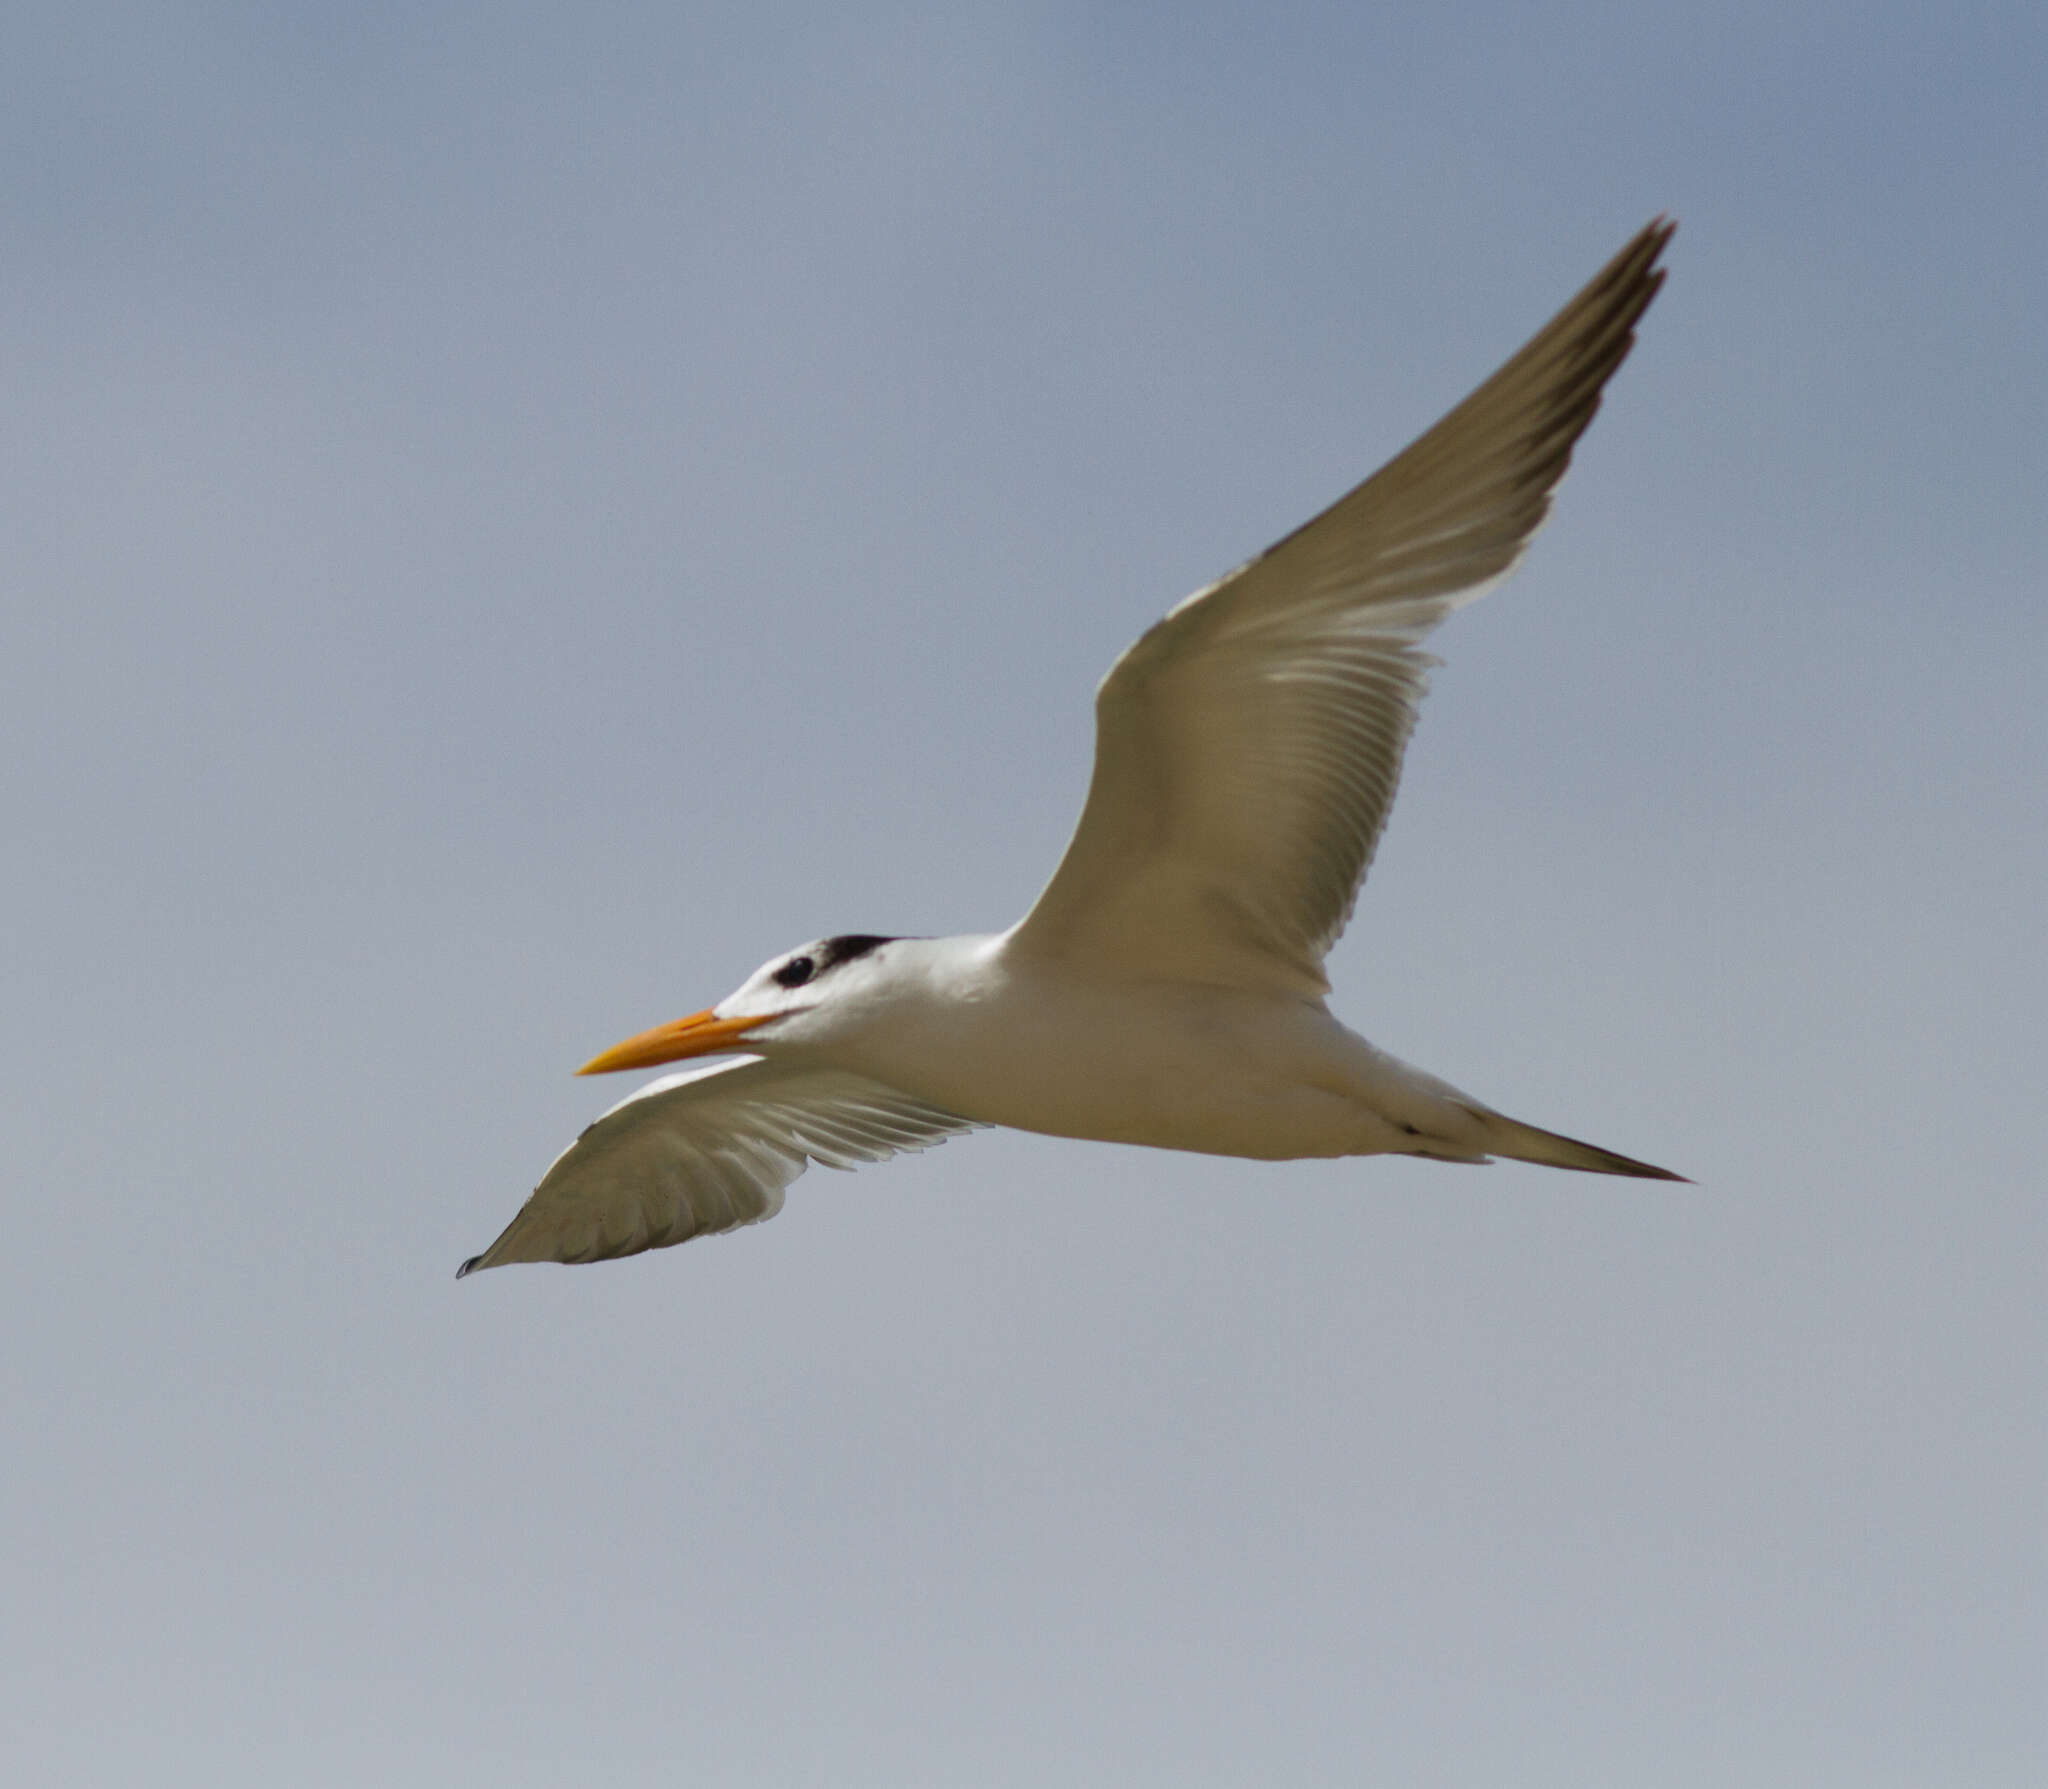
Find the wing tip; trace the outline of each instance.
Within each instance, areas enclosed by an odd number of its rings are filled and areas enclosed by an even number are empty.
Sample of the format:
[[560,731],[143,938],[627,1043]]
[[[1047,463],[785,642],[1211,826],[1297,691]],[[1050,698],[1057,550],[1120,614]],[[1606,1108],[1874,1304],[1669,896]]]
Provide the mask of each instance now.
[[484,1261],[484,1255],[480,1253],[464,1260],[458,1267],[454,1277],[458,1282],[480,1268]]
[[1656,265],[1678,229],[1678,220],[1669,213],[1659,212],[1622,248],[1606,272],[1627,273],[1646,279],[1661,282],[1666,270]]

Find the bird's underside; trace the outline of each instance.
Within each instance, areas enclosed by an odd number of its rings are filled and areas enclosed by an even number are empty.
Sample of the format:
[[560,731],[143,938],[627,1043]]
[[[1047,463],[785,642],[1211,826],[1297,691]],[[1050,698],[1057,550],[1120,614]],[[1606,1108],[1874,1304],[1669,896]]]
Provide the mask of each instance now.
[[592,1073],[723,1053],[741,1058],[664,1076],[603,1115],[551,1168],[504,1234],[459,1272],[517,1261],[589,1261],[659,1247],[770,1217],[807,1164],[854,1167],[992,1123],[1071,1136],[1272,1159],[1394,1152],[1472,1163],[1497,1156],[1600,1173],[1678,1180],[1668,1171],[1512,1120],[1354,1036],[1324,1009],[1323,958],[1345,927],[1386,819],[1431,663],[1419,644],[1446,615],[1513,569],[1663,277],[1656,265],[1673,226],[1647,227],[1493,377],[1394,460],[1299,530],[1175,609],[1124,653],[1098,691],[1096,765],[1080,822],[1059,869],[1024,920],[997,938],[907,939],[842,934],[769,961],[719,1006],[631,1039],[586,1067]]

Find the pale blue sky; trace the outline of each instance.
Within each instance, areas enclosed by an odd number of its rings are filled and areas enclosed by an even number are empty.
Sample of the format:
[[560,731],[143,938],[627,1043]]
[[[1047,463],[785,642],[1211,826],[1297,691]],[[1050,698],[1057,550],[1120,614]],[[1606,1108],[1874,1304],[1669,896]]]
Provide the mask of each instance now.
[[[2039,1138],[2048,974],[2043,469],[2048,462],[2048,224],[2039,7],[347,8],[19,6],[0,54],[0,745],[8,837],[0,1109],[10,1146],[0,1332],[14,1441],[0,1487],[0,1731],[24,1783],[2011,1785],[2048,1773],[2048,1221]],[[1680,217],[1671,274],[1521,576],[1451,624],[1396,816],[1335,971],[1338,1012],[1373,1039],[1516,1113],[1694,1174],[1693,1189],[1384,1161],[1256,1165],[988,1134],[852,1177],[813,1172],[770,1226],[621,1264],[451,1279],[613,1088],[567,1076],[596,1046],[719,997],[770,952],[828,930],[959,932],[1007,924],[1048,874],[1081,799],[1093,682],[1143,624],[1350,485],[1465,392],[1657,211]]]

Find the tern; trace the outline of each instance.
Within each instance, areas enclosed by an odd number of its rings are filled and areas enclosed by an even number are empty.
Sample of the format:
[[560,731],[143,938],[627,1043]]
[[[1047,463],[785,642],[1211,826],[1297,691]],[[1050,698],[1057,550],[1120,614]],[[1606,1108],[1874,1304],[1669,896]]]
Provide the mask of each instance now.
[[809,1163],[848,1169],[995,1124],[1067,1137],[1270,1160],[1394,1153],[1467,1164],[1501,1158],[1607,1174],[1679,1181],[1670,1171],[1520,1122],[1371,1045],[1329,1013],[1323,961],[1346,926],[1384,825],[1433,660],[1418,645],[1448,614],[1508,575],[1524,551],[1664,275],[1657,264],[1675,225],[1650,223],[1496,374],[1386,466],[1276,545],[1178,605],[1121,656],[1099,688],[1093,776],[1077,829],[1055,874],[1024,918],[1002,934],[940,938],[828,936],[768,961],[718,1005],[626,1040],[578,1071],[598,1074],[706,1056],[734,1057],[655,1079],[598,1119],[554,1163],[502,1235],[457,1274],[518,1262],[589,1262],[664,1247],[770,1218]]

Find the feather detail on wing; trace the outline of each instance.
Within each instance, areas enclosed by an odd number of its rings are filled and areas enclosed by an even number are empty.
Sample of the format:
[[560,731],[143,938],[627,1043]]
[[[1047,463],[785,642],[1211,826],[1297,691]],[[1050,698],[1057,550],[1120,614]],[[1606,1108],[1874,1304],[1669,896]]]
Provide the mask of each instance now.
[[1646,228],[1494,376],[1395,459],[1292,535],[1176,608],[1125,652],[1098,690],[1096,762],[1086,806],[1060,869],[1012,936],[1011,949],[1116,976],[1169,978],[1316,997],[1328,991],[1321,961],[1345,928],[1391,805],[1432,660],[1418,644],[1447,614],[1508,574],[1547,512],[1551,494],[1664,276],[1655,265],[1674,227],[1661,219]]
[[623,1256],[762,1221],[781,1209],[785,1190],[811,1163],[844,1169],[931,1147],[976,1125],[858,1074],[745,1057],[668,1076],[646,1085],[598,1119],[555,1161],[513,1221],[487,1250],[463,1263],[456,1276],[513,1262],[585,1262]]

